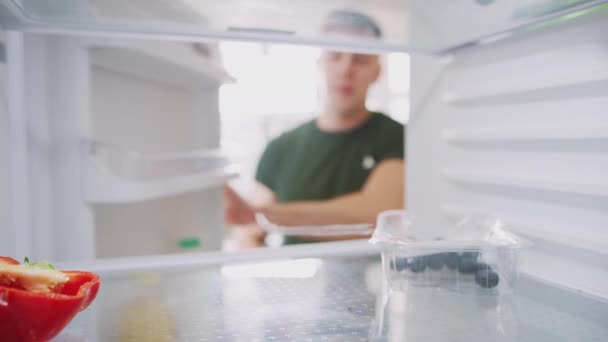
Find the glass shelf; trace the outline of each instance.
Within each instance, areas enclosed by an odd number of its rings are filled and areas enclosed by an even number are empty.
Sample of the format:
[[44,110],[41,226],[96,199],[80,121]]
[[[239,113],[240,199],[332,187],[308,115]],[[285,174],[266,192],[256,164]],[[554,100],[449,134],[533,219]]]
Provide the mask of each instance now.
[[[518,327],[517,341],[605,341],[608,335],[606,320],[608,309],[606,302],[544,283],[526,275],[521,280],[516,297],[509,303],[498,305],[490,300],[491,296],[479,296],[475,311],[469,306],[445,306],[458,298],[457,292],[435,290],[424,298],[416,298],[416,309],[403,292],[394,292],[384,303],[380,259],[367,242],[360,240],[247,251],[231,254],[214,253],[115,259],[65,266],[71,269],[85,269],[101,274],[102,286],[97,298],[91,307],[78,316],[55,341],[151,340],[151,336],[164,341],[284,341],[288,340],[307,341],[420,341],[413,336],[412,329],[440,329],[436,320],[428,320],[439,314],[452,317],[462,325],[452,327],[456,332],[475,331],[479,323],[470,313],[479,311],[482,320],[498,314]],[[497,341],[478,335],[466,341]],[[439,337],[431,341],[444,341]],[[425,310],[427,315],[419,319]]]
[[[146,36],[184,40],[227,39],[250,40],[329,46],[354,50],[397,51],[440,54],[455,48],[508,36],[513,33],[559,23],[598,11],[607,12],[606,0],[519,0],[507,1],[485,0],[452,1],[426,0],[292,0],[288,1],[270,0],[245,1],[241,0],[213,1],[209,0],[0,0],[11,9],[21,22],[21,29],[42,32],[85,34]],[[320,29],[329,13],[338,9],[352,10],[372,16],[384,33],[380,40],[362,36],[327,34]]]

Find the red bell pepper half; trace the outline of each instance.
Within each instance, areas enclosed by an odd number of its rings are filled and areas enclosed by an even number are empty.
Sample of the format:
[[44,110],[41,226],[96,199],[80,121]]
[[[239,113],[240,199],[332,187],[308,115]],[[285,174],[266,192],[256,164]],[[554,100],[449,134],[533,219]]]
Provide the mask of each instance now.
[[[67,271],[59,271],[69,278],[58,291],[45,293],[29,291],[19,286],[11,285],[0,285],[0,340],[10,342],[36,342],[47,341],[59,334],[79,312],[87,308],[94,300],[98,292],[100,284],[99,276],[90,272]],[[20,263],[12,258],[0,257],[0,273],[2,264],[7,265],[20,265]]]

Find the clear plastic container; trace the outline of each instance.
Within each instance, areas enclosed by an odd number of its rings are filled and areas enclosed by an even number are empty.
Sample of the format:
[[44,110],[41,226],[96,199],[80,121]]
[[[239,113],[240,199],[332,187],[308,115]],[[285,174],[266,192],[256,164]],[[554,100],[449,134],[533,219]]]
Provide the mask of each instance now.
[[[499,220],[481,217],[468,217],[454,226],[445,228],[440,239],[428,240],[419,237],[424,228],[416,225],[404,211],[394,210],[379,215],[376,229],[370,241],[381,246],[383,270],[386,282],[386,303],[392,301],[388,307],[399,306],[403,316],[402,320],[408,341],[474,341],[478,340],[505,341],[513,340],[517,333],[517,324],[514,314],[516,284],[518,276],[518,256],[520,247],[528,244],[520,238],[506,231]],[[379,334],[386,324],[380,319]]]
[[356,224],[345,224],[323,225],[290,226],[281,226],[269,221],[265,215],[261,213],[256,213],[256,221],[258,225],[268,233],[277,233],[286,236],[307,236],[328,237],[351,236],[369,236],[374,230],[372,225],[364,223]]

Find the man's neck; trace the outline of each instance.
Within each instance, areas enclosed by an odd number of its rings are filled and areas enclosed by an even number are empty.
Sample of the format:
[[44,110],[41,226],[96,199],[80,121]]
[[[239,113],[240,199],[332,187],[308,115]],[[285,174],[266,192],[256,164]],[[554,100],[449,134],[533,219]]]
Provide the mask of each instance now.
[[316,121],[317,125],[321,131],[330,133],[345,132],[354,129],[367,121],[371,114],[364,106],[355,112],[349,115],[342,115],[326,112],[318,117]]

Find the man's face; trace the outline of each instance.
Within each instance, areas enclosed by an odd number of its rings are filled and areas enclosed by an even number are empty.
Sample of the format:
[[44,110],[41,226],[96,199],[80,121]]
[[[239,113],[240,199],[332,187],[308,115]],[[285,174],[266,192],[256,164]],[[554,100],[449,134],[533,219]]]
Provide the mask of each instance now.
[[348,115],[356,112],[364,106],[368,90],[371,84],[377,80],[380,74],[380,64],[377,55],[373,55],[330,51],[326,51],[321,55],[320,63],[325,79],[327,90],[327,104],[331,111],[339,115]]

